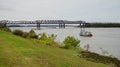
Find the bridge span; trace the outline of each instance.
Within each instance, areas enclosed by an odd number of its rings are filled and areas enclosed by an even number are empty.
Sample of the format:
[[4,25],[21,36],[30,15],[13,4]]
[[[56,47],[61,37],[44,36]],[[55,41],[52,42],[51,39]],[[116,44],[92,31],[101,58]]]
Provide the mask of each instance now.
[[13,21],[4,20],[0,21],[0,22],[4,24],[4,26],[7,26],[7,24],[36,24],[37,29],[40,30],[41,24],[59,24],[59,28],[65,28],[66,25],[64,24],[80,24],[80,28],[82,25],[85,25],[85,21],[74,21],[60,20],[43,20],[29,21]]

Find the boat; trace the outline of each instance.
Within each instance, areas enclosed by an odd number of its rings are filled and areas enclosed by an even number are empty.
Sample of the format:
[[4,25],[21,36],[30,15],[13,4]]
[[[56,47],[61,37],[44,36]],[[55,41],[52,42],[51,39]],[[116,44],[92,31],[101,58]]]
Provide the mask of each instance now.
[[81,24],[81,29],[80,36],[91,37],[93,36],[92,33],[85,30],[85,24],[83,24],[82,26]]
[[86,31],[82,32],[84,31],[80,32],[80,36],[91,37],[93,36],[91,32]]

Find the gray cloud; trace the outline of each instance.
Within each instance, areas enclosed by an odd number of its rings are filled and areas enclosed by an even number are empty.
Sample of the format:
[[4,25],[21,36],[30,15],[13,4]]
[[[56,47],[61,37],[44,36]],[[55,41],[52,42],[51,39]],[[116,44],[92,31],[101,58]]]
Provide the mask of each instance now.
[[16,10],[6,7],[0,7],[0,11],[14,11]]
[[0,11],[14,11],[13,7],[11,7],[9,3],[8,4],[6,0],[0,0]]
[[0,17],[1,15],[0,21],[1,19],[16,20],[28,20],[45,19],[58,19],[73,20],[77,20],[94,21],[120,21],[120,12],[119,14],[120,10],[120,0],[0,0]]

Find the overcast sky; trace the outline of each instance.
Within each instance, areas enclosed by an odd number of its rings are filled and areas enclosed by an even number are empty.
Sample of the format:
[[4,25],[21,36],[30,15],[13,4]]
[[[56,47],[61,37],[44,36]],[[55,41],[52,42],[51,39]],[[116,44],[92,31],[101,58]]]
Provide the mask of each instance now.
[[120,22],[120,0],[0,0],[0,20],[42,20],[40,19],[45,20],[62,20],[60,19],[65,20],[82,20],[91,22],[100,21],[105,22],[109,21],[114,22]]

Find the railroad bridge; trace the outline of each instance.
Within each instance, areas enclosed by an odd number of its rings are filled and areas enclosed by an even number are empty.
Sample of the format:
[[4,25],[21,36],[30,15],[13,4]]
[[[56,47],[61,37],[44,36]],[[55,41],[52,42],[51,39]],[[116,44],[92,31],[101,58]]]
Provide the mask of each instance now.
[[4,24],[4,26],[7,26],[7,24],[36,24],[37,29],[40,30],[41,24],[60,24],[58,25],[59,27],[60,28],[65,28],[66,25],[64,24],[80,24],[80,28],[82,25],[85,25],[85,21],[74,21],[60,20],[43,20],[29,21],[13,21],[4,20],[0,21],[0,22]]

